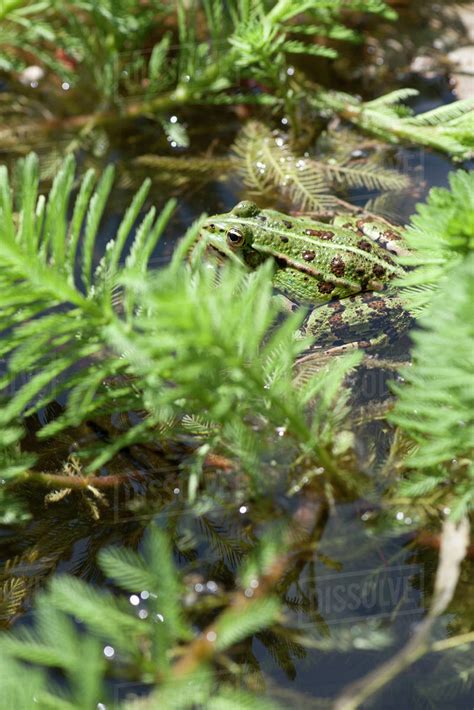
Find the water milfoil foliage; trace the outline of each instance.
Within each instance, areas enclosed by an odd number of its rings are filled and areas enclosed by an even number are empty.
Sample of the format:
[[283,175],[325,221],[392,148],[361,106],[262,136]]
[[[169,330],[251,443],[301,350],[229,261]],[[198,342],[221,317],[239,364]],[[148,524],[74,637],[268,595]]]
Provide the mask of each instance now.
[[[96,258],[98,232],[113,182],[113,170],[109,167],[98,180],[91,170],[82,178],[73,195],[75,168],[73,158],[66,159],[47,198],[38,194],[38,162],[33,154],[19,164],[19,185],[13,200],[7,172],[1,170],[1,311],[2,353],[8,364],[1,381],[4,403],[0,419],[4,452],[4,478],[16,479],[34,463],[31,454],[21,453],[22,423],[61,397],[66,410],[37,429],[36,440],[50,438],[93,417],[135,411],[141,414],[121,436],[105,445],[99,442],[95,450],[86,451],[88,471],[96,471],[124,447],[161,436],[189,433],[190,421],[201,420],[209,432],[199,451],[202,456],[212,446],[240,453],[256,490],[263,486],[258,453],[276,427],[281,427],[300,453],[325,463],[337,478],[337,467],[331,452],[337,431],[344,427],[347,394],[340,386],[347,372],[361,359],[358,353],[339,359],[336,366],[323,368],[302,387],[293,386],[292,362],[309,343],[292,337],[304,314],[296,313],[284,318],[272,294],[271,263],[250,274],[231,265],[218,275],[200,262],[191,266],[184,257],[200,231],[197,222],[177,249],[168,268],[147,272],[148,261],[175,205],[170,201],[158,215],[153,207],[144,211],[148,182],[137,192],[101,258]],[[307,404],[315,399],[321,404],[316,415],[310,415]],[[134,238],[126,247],[133,226]]]

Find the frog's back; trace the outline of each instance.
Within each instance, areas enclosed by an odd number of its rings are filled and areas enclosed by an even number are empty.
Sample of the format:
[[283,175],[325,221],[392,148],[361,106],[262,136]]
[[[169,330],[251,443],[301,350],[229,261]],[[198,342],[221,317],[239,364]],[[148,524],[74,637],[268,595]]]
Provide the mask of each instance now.
[[303,301],[316,303],[346,296],[367,290],[380,290],[399,270],[388,250],[363,234],[349,227],[330,225],[305,218],[288,218],[271,210],[263,210],[252,219],[254,236],[253,248],[274,258],[278,266],[275,276],[275,285],[285,292],[290,293]]

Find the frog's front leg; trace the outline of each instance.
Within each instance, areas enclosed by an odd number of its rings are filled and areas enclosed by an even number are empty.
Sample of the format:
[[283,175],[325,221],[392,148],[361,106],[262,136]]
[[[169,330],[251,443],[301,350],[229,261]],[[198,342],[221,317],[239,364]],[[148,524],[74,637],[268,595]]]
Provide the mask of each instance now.
[[315,337],[314,348],[337,348],[341,350],[357,347],[362,348],[385,344],[397,340],[409,327],[411,323],[411,317],[404,308],[401,299],[395,295],[390,295],[377,292],[367,292],[346,298],[332,301],[311,311],[306,318],[300,330],[301,335]]

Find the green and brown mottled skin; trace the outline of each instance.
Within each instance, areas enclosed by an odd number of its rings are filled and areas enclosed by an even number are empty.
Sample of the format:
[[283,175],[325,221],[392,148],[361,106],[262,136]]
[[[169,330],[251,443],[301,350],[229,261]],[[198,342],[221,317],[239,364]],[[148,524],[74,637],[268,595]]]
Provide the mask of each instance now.
[[388,337],[408,326],[409,318],[399,298],[389,290],[390,280],[404,273],[393,257],[407,251],[400,230],[382,220],[339,216],[330,225],[303,217],[290,217],[273,210],[260,209],[252,202],[245,201],[238,204],[228,213],[210,217],[203,226],[202,236],[208,244],[222,254],[238,259],[252,269],[271,257],[275,264],[274,284],[292,303],[313,305],[301,332],[315,336],[317,346],[336,346],[352,340],[365,345],[383,336]]

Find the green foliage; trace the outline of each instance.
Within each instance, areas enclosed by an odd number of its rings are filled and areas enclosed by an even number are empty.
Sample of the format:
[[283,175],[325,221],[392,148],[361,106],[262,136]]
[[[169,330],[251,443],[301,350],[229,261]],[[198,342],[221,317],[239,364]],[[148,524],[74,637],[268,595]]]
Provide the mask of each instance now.
[[245,125],[234,144],[235,162],[238,171],[245,183],[254,194],[273,195],[276,189],[295,206],[302,210],[317,211],[337,206],[337,200],[334,195],[334,191],[346,187],[365,187],[369,189],[399,190],[407,187],[409,183],[406,177],[393,171],[385,169],[375,163],[365,162],[360,165],[347,156],[338,161],[333,158],[318,160],[307,155],[296,155],[291,148],[287,136],[279,132],[272,132],[262,123],[251,121]]
[[394,384],[393,389],[398,398],[393,412],[389,418],[403,429],[417,445],[404,461],[410,472],[400,486],[400,494],[412,497],[432,497],[445,502],[452,510],[452,514],[458,517],[474,507],[474,400],[473,396],[474,366],[472,305],[474,293],[473,213],[472,200],[474,185],[473,175],[461,171],[450,176],[451,191],[438,188],[431,190],[427,203],[418,207],[406,237],[413,252],[403,261],[414,268],[401,281],[403,296],[414,312],[422,314],[411,336],[414,343],[412,366],[403,370],[404,385]]
[[457,516],[474,507],[474,467],[473,463],[474,445],[474,401],[473,392],[474,370],[472,305],[474,292],[474,257],[472,254],[451,269],[424,316],[419,321],[420,329],[412,333],[414,344],[412,366],[401,371],[406,383],[392,387],[399,398],[390,419],[403,428],[418,445],[404,463],[414,470],[401,485],[400,492],[408,496],[425,496],[431,493],[441,494]]
[[[95,416],[140,410],[143,414],[129,429],[106,445],[79,452],[88,458],[88,471],[97,470],[127,445],[188,431],[189,421],[205,412],[209,431],[206,446],[224,447],[227,451],[240,453],[243,467],[251,477],[256,491],[263,486],[260,458],[275,427],[283,427],[299,452],[331,462],[332,435],[345,424],[347,394],[341,386],[347,372],[359,362],[358,353],[340,359],[336,368],[323,368],[299,387],[293,385],[293,361],[309,342],[292,337],[304,314],[295,312],[276,327],[281,316],[279,303],[272,298],[271,263],[250,274],[232,264],[217,274],[197,261],[191,266],[183,259],[199,232],[199,223],[192,227],[167,268],[147,274],[147,264],[174,206],[170,202],[158,217],[153,207],[141,216],[149,185],[147,181],[138,192],[96,266],[97,237],[114,176],[109,167],[97,183],[91,171],[84,176],[73,200],[74,160],[68,157],[55,180],[48,198],[38,194],[38,164],[32,155],[20,164],[19,189],[13,201],[6,171],[0,172],[1,290],[0,304],[1,353],[8,363],[0,384],[4,388],[15,388],[19,374],[28,378],[10,397],[5,394],[0,419],[4,456],[10,461],[3,475],[13,482],[33,461],[21,453],[21,424],[24,417],[38,412],[61,394],[66,400],[65,412],[39,429],[38,439],[51,438],[69,426],[77,426]],[[128,252],[123,253],[133,226],[137,228]],[[253,428],[257,423],[261,434],[257,438]]]
[[[107,0],[98,4],[95,0],[55,0],[51,3],[10,3],[4,11],[3,32],[0,36],[0,55],[7,71],[24,68],[27,52],[73,86],[87,88],[89,96],[97,105],[120,103],[127,95],[154,97],[168,94],[176,103],[218,101],[223,90],[237,87],[242,78],[262,81],[280,99],[287,100],[290,77],[287,72],[291,55],[302,54],[332,58],[338,55],[336,49],[314,41],[318,37],[328,37],[337,41],[355,41],[359,36],[343,24],[349,11],[376,13],[389,17],[394,16],[385,3],[362,0],[352,7],[344,0],[329,4],[324,0],[300,3],[293,0],[281,0],[276,4],[260,0],[249,2],[234,0],[226,7],[212,0],[194,0],[188,3],[141,2],[137,0]],[[61,48],[65,56],[58,62],[51,47]],[[303,31],[293,20],[302,16],[307,20]],[[24,29],[21,44],[15,34],[20,26]],[[238,100],[256,100],[251,94]],[[163,33],[164,24],[172,29]],[[158,34],[159,40],[152,44]]]
[[[243,707],[260,710],[276,706],[258,698],[245,689],[237,690],[219,680],[209,664],[214,654],[229,651],[238,642],[273,624],[279,612],[279,604],[270,597],[253,601],[236,592],[243,599],[237,609],[225,609],[217,614],[212,645],[206,659],[201,659],[197,650],[194,657],[193,645],[202,637],[192,628],[190,614],[186,620],[180,577],[175,567],[167,535],[153,523],[148,529],[141,554],[122,548],[112,548],[101,553],[100,566],[117,586],[133,593],[140,600],[139,608],[124,598],[119,598],[70,577],[56,577],[37,602],[34,627],[0,635],[0,674],[4,696],[8,697],[11,707],[29,707],[35,697],[42,708],[87,710],[109,700],[106,678],[116,662],[120,663],[121,673],[137,682],[148,682],[151,695],[146,701],[120,703],[120,708],[161,707],[183,709],[191,706],[199,698],[206,707]],[[188,653],[193,660],[193,669],[183,674],[172,660],[179,643],[180,654]],[[60,670],[66,681],[58,689],[37,666]],[[29,664],[28,683],[24,684],[25,662]],[[77,622],[84,626],[85,630],[79,630]]]
[[457,171],[449,174],[450,190],[434,187],[430,192],[426,203],[418,204],[416,213],[412,218],[404,236],[410,249],[410,254],[401,259],[402,263],[411,269],[404,275],[402,283],[404,300],[415,315],[422,314],[429,304],[432,297],[443,283],[445,277],[453,266],[474,249],[474,172]]
[[319,92],[311,102],[320,108],[328,107],[364,131],[391,143],[408,143],[429,147],[446,153],[459,161],[468,159],[473,155],[474,145],[474,99],[460,100],[413,117],[407,108],[398,105],[399,101],[417,94],[414,89],[401,89],[382,96],[372,101],[363,102],[347,94],[336,92]]

